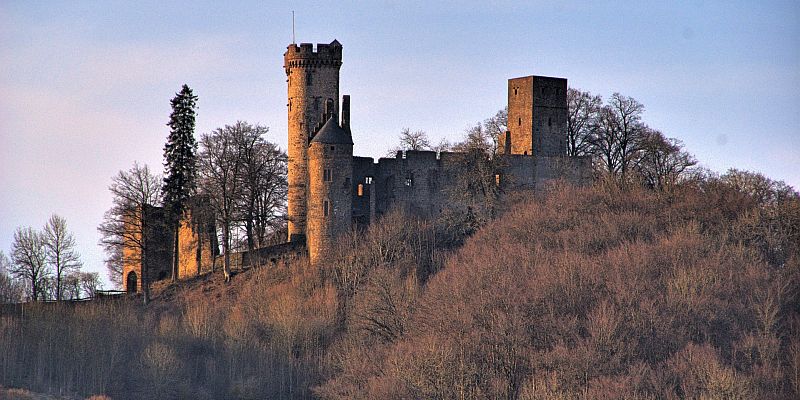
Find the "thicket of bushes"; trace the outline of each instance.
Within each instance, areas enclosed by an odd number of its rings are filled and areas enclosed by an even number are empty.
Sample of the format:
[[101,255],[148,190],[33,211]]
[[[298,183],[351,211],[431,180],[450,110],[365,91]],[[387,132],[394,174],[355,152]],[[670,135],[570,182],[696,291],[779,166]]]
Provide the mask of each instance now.
[[794,398],[800,391],[800,202],[796,196],[763,195],[725,180],[708,179],[660,192],[600,185],[590,188],[555,186],[545,194],[506,205],[495,222],[482,228],[460,245],[466,219],[457,215],[438,221],[421,221],[399,213],[391,215],[367,234],[343,238],[340,253],[319,269],[302,262],[259,269],[235,277],[229,287],[219,284],[221,277],[206,277],[179,290],[172,300],[156,299],[147,309],[132,301],[80,305],[32,305],[21,315],[3,315],[0,330],[0,384],[43,392],[102,393],[115,398],[298,398],[353,399],[450,398],[567,399],[578,398]]

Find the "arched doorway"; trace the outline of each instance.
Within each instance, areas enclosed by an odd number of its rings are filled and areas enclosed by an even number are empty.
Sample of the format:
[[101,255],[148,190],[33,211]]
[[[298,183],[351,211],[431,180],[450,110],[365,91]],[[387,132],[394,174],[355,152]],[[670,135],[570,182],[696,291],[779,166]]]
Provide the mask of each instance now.
[[126,289],[128,293],[136,293],[137,291],[138,283],[137,274],[133,271],[132,271],[127,275],[126,284]]

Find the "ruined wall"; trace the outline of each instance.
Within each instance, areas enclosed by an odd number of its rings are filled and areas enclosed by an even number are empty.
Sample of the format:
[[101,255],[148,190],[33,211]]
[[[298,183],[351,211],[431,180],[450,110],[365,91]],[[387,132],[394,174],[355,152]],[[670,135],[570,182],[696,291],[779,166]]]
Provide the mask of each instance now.
[[[165,229],[163,208],[158,207],[145,207],[145,213],[144,224],[146,235],[144,242],[145,251],[144,258],[150,283],[169,276],[171,268],[172,235]],[[123,247],[123,290],[141,292],[142,286],[142,275],[141,264],[142,256],[139,243],[142,243],[140,234],[142,218],[132,218],[125,223],[126,235],[126,243]],[[136,289],[128,288],[128,279],[132,271],[136,277]]]
[[372,204],[376,201],[376,188],[377,166],[371,157],[353,157],[352,202],[352,216],[354,225],[362,228],[368,225],[371,219]]
[[[353,220],[358,224],[369,223],[371,214],[383,215],[394,207],[400,207],[418,215],[427,216],[436,216],[452,203],[453,195],[458,195],[455,183],[459,179],[461,154],[448,152],[437,153],[430,151],[401,151],[393,158],[380,158],[376,164],[371,158],[361,157],[353,157]],[[591,165],[589,157],[553,157],[522,155],[499,155],[500,159],[497,163],[499,169],[494,172],[503,190],[533,190],[544,187],[550,181],[562,179],[577,185],[591,184]],[[357,192],[359,184],[363,185],[362,195]],[[367,185],[366,181],[371,181],[372,185]]]
[[[199,213],[193,214],[190,208],[181,221],[179,232],[179,259],[178,278],[184,278],[191,277],[210,270],[213,257],[219,253],[214,222],[210,215]],[[146,207],[145,229],[147,233],[144,243],[146,249],[145,260],[150,283],[165,279],[171,278],[173,246],[173,234],[166,222],[166,218],[163,208],[159,207]],[[137,221],[132,221],[126,224],[131,240],[123,249],[123,290],[129,291],[128,278],[131,272],[136,273],[136,285],[135,292],[141,292],[142,287],[141,254],[138,247],[134,242],[140,242],[140,236]],[[199,215],[206,215],[206,218],[198,218]],[[198,254],[200,258],[198,265]]]
[[335,238],[350,231],[352,224],[352,189],[353,167],[352,144],[312,142],[308,150],[309,162],[308,166],[309,180],[307,231],[307,244],[310,261],[315,264],[332,251],[335,245]]
[[376,181],[376,207],[379,214],[387,212],[393,205],[398,204],[402,205],[412,212],[421,215],[434,215],[441,211],[441,204],[446,196],[443,191],[444,166],[443,161],[434,151],[409,151],[405,152],[398,152],[395,158],[382,158],[378,161]]
[[284,56],[284,67],[287,75],[288,93],[288,204],[288,213],[290,217],[288,222],[289,240],[301,240],[305,235],[307,196],[307,153],[310,136],[320,122],[328,101],[332,102],[334,113],[338,114],[339,106],[339,73],[342,57],[342,46],[335,40],[329,44],[318,44],[316,50],[311,43],[293,44],[289,45]]
[[178,277],[181,279],[195,276],[211,271],[213,258],[219,254],[219,249],[213,219],[207,217],[204,222],[190,211],[189,209],[182,220],[179,231],[179,264]]

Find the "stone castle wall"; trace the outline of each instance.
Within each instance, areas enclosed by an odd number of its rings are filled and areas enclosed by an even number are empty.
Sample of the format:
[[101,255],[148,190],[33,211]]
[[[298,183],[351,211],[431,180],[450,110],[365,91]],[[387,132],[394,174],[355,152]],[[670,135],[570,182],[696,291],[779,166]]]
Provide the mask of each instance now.
[[[329,116],[339,114],[339,70],[342,58],[341,45],[335,40],[330,44],[318,44],[315,50],[312,44],[290,45],[284,56],[288,88],[289,148],[289,180],[288,213],[290,242],[305,240],[312,263],[320,260],[335,247],[336,237],[349,231],[354,226],[365,226],[375,222],[377,217],[396,207],[404,208],[419,215],[435,216],[450,206],[464,172],[463,154],[427,151],[400,152],[394,157],[375,159],[353,156],[349,114],[349,98],[344,99],[341,125],[326,124],[326,129],[320,129]],[[537,189],[556,179],[564,179],[579,184],[590,182],[591,170],[588,158],[566,158],[567,104],[567,80],[562,78],[529,76],[508,80],[508,131],[498,138],[500,152],[494,178],[502,190]],[[334,132],[345,136],[347,140],[323,143],[321,139]]]
[[[377,163],[370,157],[353,157],[353,175],[352,198],[353,220],[356,225],[364,225],[397,206],[419,215],[436,216],[449,206],[456,191],[455,184],[460,172],[460,154],[448,152],[437,153],[432,151],[401,151],[393,158],[380,158]],[[579,185],[588,184],[592,181],[590,157],[498,155],[500,169],[495,171],[503,190],[534,190],[542,188],[552,181],[562,179]]]

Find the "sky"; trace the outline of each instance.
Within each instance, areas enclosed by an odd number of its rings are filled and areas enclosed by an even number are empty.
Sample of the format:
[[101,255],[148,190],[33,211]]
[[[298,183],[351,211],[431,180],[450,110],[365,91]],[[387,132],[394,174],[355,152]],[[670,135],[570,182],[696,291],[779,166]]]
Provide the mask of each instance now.
[[0,2],[0,249],[8,255],[17,227],[42,227],[53,212],[67,219],[87,271],[106,273],[96,228],[111,205],[110,178],[139,161],[161,172],[171,99],[185,82],[198,96],[196,136],[239,120],[269,126],[267,139],[286,148],[286,81],[282,56],[293,35],[291,11],[295,11],[296,42],[328,43],[337,38],[343,45],[340,94],[351,94],[351,118],[356,156],[383,156],[404,127],[426,131],[434,142],[459,139],[466,128],[489,117],[507,104],[507,78],[531,75],[567,77],[570,86],[608,97],[615,91],[635,98],[645,105],[644,121],[668,135],[681,140],[702,165],[720,173],[732,168],[756,171],[800,189],[800,1],[544,2],[491,1],[235,2],[206,1],[4,1]]

